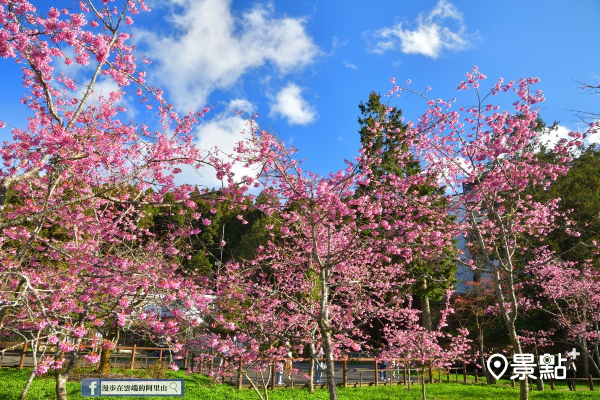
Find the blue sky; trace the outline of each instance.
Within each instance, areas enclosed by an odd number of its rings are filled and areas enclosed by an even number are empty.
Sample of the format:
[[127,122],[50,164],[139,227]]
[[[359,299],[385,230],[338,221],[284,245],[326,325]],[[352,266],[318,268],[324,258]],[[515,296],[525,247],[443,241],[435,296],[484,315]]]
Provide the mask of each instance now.
[[[148,71],[149,82],[166,89],[166,97],[182,111],[211,104],[215,106],[195,132],[201,146],[217,145],[226,150],[238,140],[245,121],[232,113],[235,107],[259,114],[258,122],[298,148],[309,169],[324,174],[342,167],[342,159],[354,157],[359,146],[357,117],[359,101],[366,100],[371,91],[388,92],[392,76],[400,83],[411,78],[413,88],[419,90],[432,86],[431,97],[449,99],[456,97],[456,87],[475,64],[489,77],[489,87],[500,77],[511,80],[526,76],[537,76],[548,100],[542,104],[542,116],[547,122],[559,121],[563,131],[579,129],[579,123],[572,110],[600,111],[600,97],[582,94],[576,81],[600,81],[600,1],[521,0],[487,1],[332,1],[146,0],[153,10],[150,14],[140,14],[129,28],[135,35],[139,52],[154,60]],[[20,71],[4,59],[0,64],[0,84],[3,89],[0,119],[22,127],[25,114],[17,100],[25,91],[20,85]],[[423,102],[413,97],[395,100],[407,119],[414,119],[426,109]],[[127,104],[134,119],[146,118],[131,102]],[[184,177],[194,184],[200,178],[188,171]],[[40,8],[51,4],[43,1]],[[6,128],[1,137],[8,137]]]

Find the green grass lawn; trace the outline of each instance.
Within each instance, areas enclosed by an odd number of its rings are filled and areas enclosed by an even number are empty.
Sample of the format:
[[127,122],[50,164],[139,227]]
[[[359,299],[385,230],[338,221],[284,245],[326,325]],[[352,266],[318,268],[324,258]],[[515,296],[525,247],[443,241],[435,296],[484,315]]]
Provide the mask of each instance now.
[[[512,388],[507,385],[498,385],[451,383],[444,382],[426,386],[428,400],[488,399],[499,400],[518,399],[518,388]],[[246,389],[239,391],[228,385],[211,383],[207,377],[199,375],[187,375],[182,371],[175,372],[167,371],[167,378],[185,379],[185,394],[184,399],[189,400],[219,399],[230,400],[249,400],[258,398],[254,391]],[[421,399],[421,386],[414,384],[410,392],[403,386],[389,386],[354,388],[339,388],[339,398],[351,400]],[[11,400],[19,398],[22,388],[29,374],[29,370],[3,369],[0,372],[0,400]],[[599,392],[590,392],[587,385],[579,385],[579,391],[575,392],[566,391],[566,385],[557,384],[557,391],[551,391],[548,384],[547,390],[543,392],[531,391],[531,399],[599,399]],[[328,399],[327,389],[317,389],[314,395],[310,395],[306,389],[278,389],[269,393],[269,398],[273,400],[286,399],[300,400],[305,399],[315,400]],[[54,391],[54,379],[41,377],[35,379],[28,393],[28,400],[51,400],[55,398]],[[69,399],[82,399],[80,392],[80,382],[68,382]],[[131,399],[140,397],[102,397],[106,399]]]

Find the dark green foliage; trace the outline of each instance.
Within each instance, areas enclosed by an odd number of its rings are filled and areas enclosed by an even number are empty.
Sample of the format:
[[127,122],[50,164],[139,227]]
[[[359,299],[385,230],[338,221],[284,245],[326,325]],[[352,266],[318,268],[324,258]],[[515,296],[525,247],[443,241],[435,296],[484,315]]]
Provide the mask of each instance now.
[[[594,254],[595,249],[588,245],[594,240],[600,243],[600,221],[599,217],[600,209],[600,150],[595,144],[582,150],[581,154],[572,161],[572,165],[567,175],[558,177],[547,191],[539,190],[533,192],[532,197],[542,203],[557,197],[561,199],[559,205],[561,211],[567,213],[569,219],[575,223],[571,230],[579,232],[581,236],[574,236],[566,233],[564,229],[556,230],[542,241],[535,242],[536,245],[548,245],[553,250],[559,253],[564,260],[581,262],[588,259],[593,260],[596,268],[600,268],[600,262],[598,255]],[[550,162],[559,162],[555,154],[546,152],[539,157]]]
[[[173,258],[182,265],[182,269],[203,275],[208,275],[222,265],[230,261],[248,260],[254,258],[256,251],[260,245],[265,245],[271,233],[265,229],[265,225],[272,224],[273,219],[257,209],[249,197],[241,203],[235,203],[222,198],[217,201],[197,195],[196,200],[197,209],[193,210],[181,204],[175,204],[159,207],[149,207],[144,210],[145,214],[140,220],[140,225],[148,229],[150,233],[158,238],[165,236],[173,229],[190,227],[199,229],[200,232],[175,244],[181,253]],[[266,201],[261,193],[257,198],[257,202]],[[218,190],[210,197],[220,197]],[[201,214],[199,219],[194,218],[194,214]],[[227,244],[221,245],[222,240]]]
[[[378,158],[377,163],[371,163],[372,172],[375,179],[383,179],[385,175],[412,176],[421,173],[421,168],[417,160],[413,158],[405,137],[406,126],[402,121],[402,111],[396,107],[391,107],[381,101],[381,95],[372,91],[367,102],[359,104],[360,114],[358,121],[360,125],[360,139],[367,152],[368,156]],[[455,252],[453,248],[448,248],[446,258],[434,261],[428,260],[416,260],[410,267],[410,277],[416,280],[413,286],[412,293],[421,298],[425,298],[435,301],[441,300],[445,294],[446,289],[456,282],[455,275],[457,268],[456,263],[452,260]],[[419,195],[436,194],[442,194],[444,189],[433,184],[413,188]],[[398,159],[409,157],[409,162],[400,167]],[[362,189],[368,193],[369,188]]]
[[402,121],[402,111],[396,107],[391,107],[381,102],[381,95],[372,91],[366,104],[362,102],[359,105],[361,116],[358,117],[361,144],[366,148],[369,155],[380,158],[377,165],[373,164],[372,171],[377,178],[387,174],[395,174],[399,176],[416,174],[420,172],[419,163],[414,161],[410,162],[404,170],[399,165],[397,156],[405,156],[409,150],[403,138],[406,126]]

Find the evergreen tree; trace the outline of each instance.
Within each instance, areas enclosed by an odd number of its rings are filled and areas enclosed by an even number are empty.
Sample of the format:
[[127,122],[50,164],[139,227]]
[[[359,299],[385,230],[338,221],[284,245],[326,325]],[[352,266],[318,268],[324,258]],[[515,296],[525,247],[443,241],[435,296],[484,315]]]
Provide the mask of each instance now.
[[[359,104],[360,115],[358,119],[360,126],[359,132],[361,142],[367,150],[367,156],[378,158],[378,162],[369,164],[375,177],[382,178],[386,175],[391,174],[403,176],[414,176],[421,172],[419,162],[415,160],[406,141],[404,136],[407,126],[403,123],[402,112],[399,108],[389,106],[382,102],[381,95],[375,92],[370,92],[368,102]],[[451,260],[455,249],[447,249],[447,258],[438,260],[435,264],[421,260],[413,262],[411,269],[411,276],[415,281],[412,293],[421,299],[422,321],[425,328],[432,330],[432,320],[430,306],[430,300],[437,301],[441,300],[450,286],[456,281],[454,277],[457,269],[456,264]],[[421,195],[435,193],[442,194],[444,189],[432,184],[413,188]],[[376,182],[371,182],[363,190],[369,191]],[[398,161],[408,156],[408,162],[404,163]]]
[[420,172],[419,163],[412,160],[401,168],[397,157],[407,155],[409,148],[403,140],[403,134],[407,127],[402,121],[402,111],[396,107],[390,107],[386,104],[381,102],[381,95],[372,91],[366,104],[361,101],[359,105],[360,113],[358,120],[361,127],[359,131],[361,143],[368,149],[371,156],[379,156],[380,160],[377,164],[372,166],[375,176],[382,176],[391,173],[399,175],[414,175]]

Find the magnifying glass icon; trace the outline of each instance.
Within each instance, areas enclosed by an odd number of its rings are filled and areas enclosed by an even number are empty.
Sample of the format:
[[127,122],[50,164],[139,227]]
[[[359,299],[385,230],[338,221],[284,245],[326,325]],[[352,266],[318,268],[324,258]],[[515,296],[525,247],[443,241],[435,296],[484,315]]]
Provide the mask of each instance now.
[[172,382],[169,384],[169,388],[173,390],[176,394],[178,391],[178,386],[176,382]]

